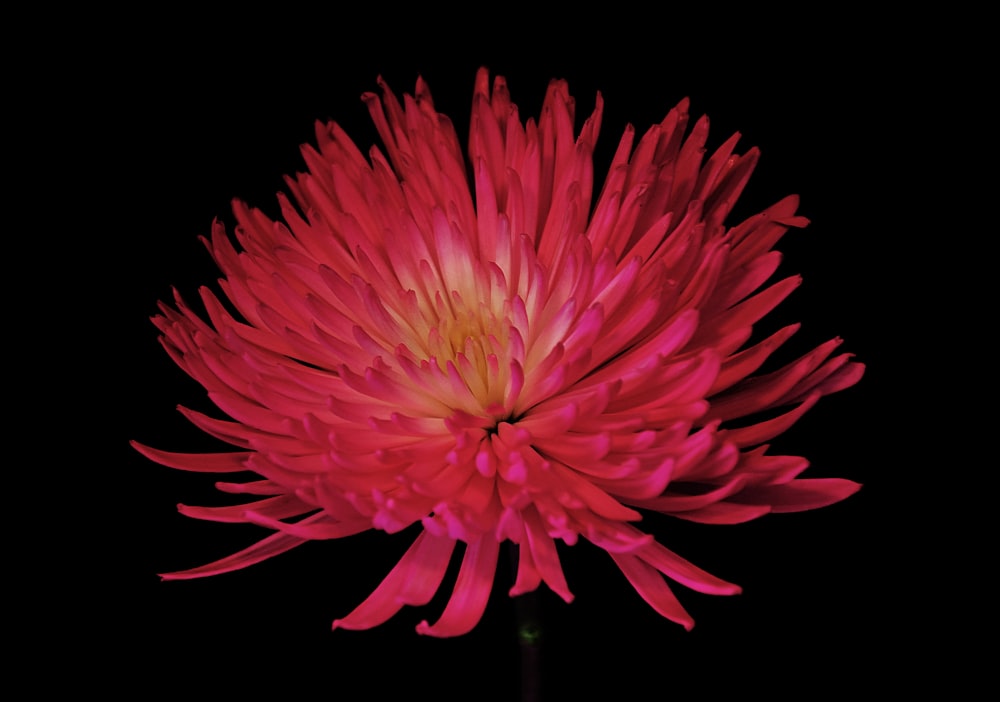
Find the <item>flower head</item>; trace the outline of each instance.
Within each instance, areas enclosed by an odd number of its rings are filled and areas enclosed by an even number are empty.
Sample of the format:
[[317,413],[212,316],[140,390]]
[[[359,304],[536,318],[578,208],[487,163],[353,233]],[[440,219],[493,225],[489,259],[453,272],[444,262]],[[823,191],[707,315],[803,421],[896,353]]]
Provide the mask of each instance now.
[[424,81],[400,102],[381,80],[383,95],[363,95],[385,147],[364,155],[337,124],[317,125],[318,148],[302,147],[308,172],[286,180],[292,198],[279,195],[283,223],[235,201],[237,249],[217,221],[206,244],[225,277],[220,282],[229,306],[203,287],[204,319],[178,296],[154,320],[166,350],[208,393],[227,421],[182,408],[189,421],[237,450],[218,454],[177,454],[134,444],[148,458],[182,470],[256,475],[256,480],[216,483],[220,491],[249,495],[246,505],[219,507],[179,506],[182,513],[201,519],[258,524],[275,532],[262,541],[215,563],[163,576],[169,579],[202,577],[243,568],[313,540],[341,538],[373,528],[396,533],[419,522],[420,535],[371,596],[334,625],[350,629],[376,627],[407,605],[425,605],[436,592],[459,542],[463,558],[453,594],[436,624],[419,623],[418,632],[438,636],[465,634],[479,621],[492,589],[501,542],[519,545],[514,596],[545,584],[567,601],[573,599],[555,545],[584,539],[605,550],[642,597],[660,614],[689,628],[694,622],[674,596],[667,580],[710,594],[734,594],[739,588],[699,569],[633,526],[646,509],[701,523],[736,524],[773,512],[808,510],[839,501],[859,487],[846,479],[800,479],[806,459],[768,454],[768,444],[825,395],[856,383],[864,369],[831,340],[776,371],[755,375],[770,355],[796,332],[797,324],[752,342],[753,326],[799,285],[798,276],[766,284],[780,263],[774,245],[788,228],[806,225],[790,196],[733,227],[724,222],[757,163],[758,151],[736,154],[737,134],[704,160],[708,123],[703,117],[689,131],[686,99],[640,138],[627,127],[596,199],[592,155],[602,120],[603,98],[574,136],[575,104],[564,81],[550,83],[539,119],[522,122],[503,79],[480,71],[475,83],[467,162],[449,118],[437,113]]

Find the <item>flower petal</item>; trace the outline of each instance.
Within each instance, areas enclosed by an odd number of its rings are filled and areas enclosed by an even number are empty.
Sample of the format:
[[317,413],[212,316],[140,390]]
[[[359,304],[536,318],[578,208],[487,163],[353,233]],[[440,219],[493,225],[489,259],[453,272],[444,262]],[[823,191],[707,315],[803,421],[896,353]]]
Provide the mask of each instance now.
[[636,556],[628,554],[608,553],[638,593],[650,606],[662,616],[683,626],[689,632],[694,626],[694,619],[686,612],[668,586],[659,572]]
[[[199,567],[187,570],[161,574],[162,580],[176,580],[197,578],[229,572],[247,567],[278,555],[307,541],[281,532],[270,536],[249,547],[229,556]],[[324,515],[316,514],[303,520],[303,525],[319,519]]]
[[200,472],[230,473],[248,470],[244,462],[253,453],[248,451],[224,453],[200,453],[192,454],[167,452],[152,448],[132,440],[132,447],[151,460],[166,466],[187,471]]
[[843,500],[858,491],[862,486],[858,483],[844,479],[826,478],[828,479],[798,479],[784,485],[764,485],[746,489],[736,497],[733,501],[753,505],[767,505],[776,513],[805,511],[824,507]]
[[486,536],[468,544],[452,595],[440,619],[432,626],[426,620],[419,623],[416,628],[417,633],[438,637],[448,637],[457,636],[468,632],[478,623],[484,611],[493,583],[500,544],[490,536]]
[[437,590],[444,576],[455,545],[454,539],[436,536],[423,530],[408,550],[373,593],[347,616],[333,621],[333,629],[368,629],[384,622],[395,614],[405,605],[425,605]]

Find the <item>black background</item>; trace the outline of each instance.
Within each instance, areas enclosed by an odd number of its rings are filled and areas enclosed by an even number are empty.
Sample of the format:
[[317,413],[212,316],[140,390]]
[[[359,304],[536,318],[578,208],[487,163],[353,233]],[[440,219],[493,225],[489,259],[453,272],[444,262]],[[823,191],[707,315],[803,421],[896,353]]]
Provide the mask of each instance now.
[[382,74],[397,93],[412,91],[417,74],[428,80],[438,110],[450,115],[464,137],[475,71],[481,64],[505,76],[523,118],[537,115],[549,78],[566,78],[577,101],[577,127],[590,112],[598,89],[607,106],[595,165],[602,172],[627,122],[644,131],[687,95],[694,114],[712,117],[711,149],[739,130],[741,151],[759,145],[764,155],[730,224],[794,192],[812,225],[785,236],[781,274],[802,273],[805,283],[764,323],[772,329],[797,320],[805,324],[789,344],[799,354],[836,335],[869,369],[859,386],[824,400],[775,444],[775,452],[806,455],[813,464],[804,477],[844,477],[865,483],[861,492],[840,504],[815,512],[771,516],[740,526],[715,527],[651,518],[644,524],[670,549],[745,589],[737,598],[712,597],[674,588],[698,623],[690,634],[648,609],[607,556],[585,543],[560,550],[575,602],[567,605],[543,588],[545,698],[662,698],[690,690],[801,698],[811,690],[896,689],[922,639],[933,594],[912,555],[911,464],[898,451],[909,439],[886,417],[904,410],[893,393],[900,371],[894,359],[906,321],[907,289],[886,283],[906,265],[900,212],[907,203],[896,184],[916,70],[901,57],[887,58],[878,47],[878,30],[825,33],[815,21],[762,31],[736,21],[724,27],[708,19],[627,17],[624,22],[562,18],[526,20],[506,14],[456,25],[423,14],[401,19],[386,8],[384,16],[301,16],[289,21],[207,24],[201,18],[169,17],[134,22],[131,30],[90,48],[93,60],[74,73],[69,88],[89,97],[61,103],[87,131],[80,160],[94,165],[79,177],[93,191],[84,264],[103,305],[83,326],[97,367],[103,412],[89,438],[104,445],[99,467],[79,470],[81,519],[65,538],[79,570],[64,612],[76,620],[74,657],[86,661],[84,687],[184,691],[320,693],[332,699],[377,699],[399,695],[442,700],[516,699],[518,664],[507,564],[503,558],[487,613],[472,634],[448,641],[421,637],[412,630],[420,619],[436,620],[449,596],[454,568],[434,602],[366,632],[330,632],[330,624],[364,599],[407,548],[415,532],[311,543],[247,570],[203,580],[162,583],[156,573],[191,567],[231,553],[266,535],[262,529],[189,520],[176,513],[175,503],[220,504],[210,478],[161,468],[130,450],[129,438],[175,452],[222,449],[179,416],[175,404],[210,410],[202,390],[168,360],[148,319],[174,286],[193,301],[201,284],[215,285],[217,272],[198,238],[216,216],[231,224],[229,201],[236,196],[273,214],[282,175],[302,169],[298,145],[312,140],[314,120],[337,120],[363,149],[378,141],[360,97]]

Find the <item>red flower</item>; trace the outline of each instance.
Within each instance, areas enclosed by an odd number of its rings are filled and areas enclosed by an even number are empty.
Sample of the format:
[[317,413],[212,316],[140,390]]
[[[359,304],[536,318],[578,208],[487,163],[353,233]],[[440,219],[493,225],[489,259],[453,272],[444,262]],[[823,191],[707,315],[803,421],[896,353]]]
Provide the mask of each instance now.
[[452,599],[436,624],[420,623],[416,631],[441,637],[466,633],[479,621],[492,588],[501,541],[519,544],[519,565],[511,596],[536,589],[542,581],[567,601],[571,600],[555,541],[574,544],[580,536],[605,550],[653,609],[690,629],[693,623],[662,576],[704,593],[733,594],[740,589],[695,567],[631,525],[647,509],[702,523],[732,524],[775,512],[808,510],[839,501],[859,489],[849,480],[796,478],[808,465],[802,457],[768,455],[766,442],[787,429],[823,395],[853,385],[864,371],[831,340],[774,373],[753,374],[798,328],[794,324],[749,347],[752,327],[800,283],[794,276],[760,289],[779,266],[775,243],[788,228],[806,225],[790,196],[732,228],[723,224],[758,160],[758,150],[735,154],[736,134],[703,163],[708,121],[700,118],[687,137],[688,101],[683,101],[638,141],[627,128],[596,201],[591,157],[602,119],[602,98],[574,139],[574,102],[562,80],[550,83],[539,120],[522,123],[503,79],[476,78],[469,146],[472,187],[452,123],[436,112],[424,81],[400,103],[382,82],[383,97],[363,95],[386,148],[363,155],[336,123],[317,127],[318,150],[303,147],[309,172],[286,180],[293,200],[279,195],[283,224],[236,201],[238,251],[217,221],[206,244],[225,276],[220,285],[238,316],[203,287],[207,323],[179,297],[154,320],[166,350],[231,421],[181,409],[195,425],[239,449],[221,454],[176,454],[134,444],[147,457],[174,468],[217,473],[256,473],[256,481],[217,483],[221,491],[255,496],[237,507],[179,507],[189,517],[258,524],[276,533],[235,555],[164,578],[193,578],[240,569],[312,540],[346,537],[373,528],[395,533],[419,521],[424,530],[374,593],[334,627],[373,628],[406,606],[426,604],[436,592],[459,540],[466,545]]

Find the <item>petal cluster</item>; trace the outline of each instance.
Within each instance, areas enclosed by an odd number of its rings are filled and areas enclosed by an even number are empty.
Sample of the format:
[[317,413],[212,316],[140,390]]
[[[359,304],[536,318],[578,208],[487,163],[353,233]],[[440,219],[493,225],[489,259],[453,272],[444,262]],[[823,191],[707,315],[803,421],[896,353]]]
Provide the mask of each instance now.
[[237,570],[313,540],[341,538],[373,528],[397,533],[419,522],[422,531],[370,598],[333,625],[349,629],[376,627],[407,605],[424,605],[436,594],[459,542],[462,561],[451,598],[436,623],[420,622],[417,632],[438,636],[462,635],[478,623],[492,590],[501,542],[518,544],[518,566],[511,596],[534,590],[543,582],[568,602],[572,598],[555,543],[586,539],[606,552],[642,597],[660,614],[689,628],[694,624],[671,590],[668,580],[707,594],[733,594],[739,588],[704,572],[632,526],[646,509],[701,523],[733,524],[773,513],[813,509],[841,500],[859,487],[848,480],[797,478],[808,464],[802,457],[769,455],[767,442],[787,429],[823,395],[854,385],[864,370],[832,340],[779,369],[760,375],[761,365],[798,329],[795,324],[751,344],[752,327],[797,287],[798,276],[770,282],[781,257],[773,248],[787,229],[806,225],[792,196],[732,227],[725,221],[759,159],[756,149],[738,155],[736,134],[706,158],[707,118],[690,123],[686,99],[640,137],[628,126],[596,197],[592,156],[602,119],[602,97],[576,134],[575,104],[564,81],[550,82],[539,119],[522,121],[503,78],[476,77],[466,159],[450,119],[436,111],[424,81],[400,101],[380,79],[382,93],[363,96],[385,147],[363,154],[337,124],[317,125],[315,145],[301,149],[308,171],[286,179],[290,196],[279,195],[282,222],[235,201],[236,245],[217,221],[205,243],[222,272],[222,299],[203,287],[199,314],[178,295],[154,320],[167,353],[203,387],[226,420],[181,408],[194,425],[235,447],[225,454],[179,454],[133,444],[152,460],[178,469],[235,475],[217,488],[247,496],[247,504],[222,507],[180,506],[182,513],[203,520],[256,523],[274,533],[239,553],[165,578],[193,578]]

